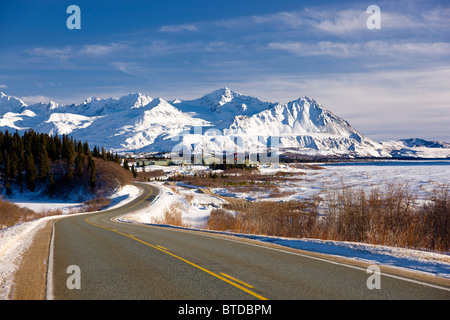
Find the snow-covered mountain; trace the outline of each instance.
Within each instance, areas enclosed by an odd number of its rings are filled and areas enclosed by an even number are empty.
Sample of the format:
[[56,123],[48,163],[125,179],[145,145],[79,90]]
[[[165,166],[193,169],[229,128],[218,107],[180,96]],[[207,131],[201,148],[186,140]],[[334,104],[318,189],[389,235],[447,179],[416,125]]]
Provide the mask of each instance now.
[[450,157],[450,144],[433,142],[418,139],[384,142],[376,142],[358,132],[345,120],[335,115],[311,98],[303,97],[285,104],[281,103],[264,102],[256,98],[237,93],[227,88],[222,88],[205,95],[199,99],[167,101],[140,93],[133,93],[123,97],[106,99],[88,98],[82,104],[60,105],[54,102],[28,105],[18,98],[0,92],[0,130],[12,130],[25,131],[29,129],[50,134],[68,134],[81,141],[87,141],[91,144],[101,146],[116,152],[169,152],[173,150],[195,150],[195,152],[214,153],[241,151],[252,153],[271,148],[280,152],[301,153],[313,155],[337,155],[355,157],[388,157],[392,156],[441,157]]

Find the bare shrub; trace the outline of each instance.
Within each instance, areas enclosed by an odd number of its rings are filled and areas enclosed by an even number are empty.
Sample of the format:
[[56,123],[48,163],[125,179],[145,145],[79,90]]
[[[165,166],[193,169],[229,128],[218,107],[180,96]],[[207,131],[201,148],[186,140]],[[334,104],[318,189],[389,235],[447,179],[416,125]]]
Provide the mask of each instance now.
[[436,189],[431,192],[431,200],[421,206],[418,212],[417,223],[419,225],[417,234],[419,235],[417,240],[420,244],[420,246],[430,249],[440,251],[448,251],[450,248],[450,203],[449,186],[441,186],[440,188]]
[[212,211],[208,223],[210,229],[279,236],[316,238],[328,240],[351,241],[410,248],[433,250],[443,252],[450,250],[450,199],[448,186],[444,186],[431,192],[427,203],[418,206],[416,195],[410,192],[408,186],[404,185],[391,183],[386,185],[384,189],[376,188],[366,191],[343,187],[335,191],[329,190],[316,201],[323,201],[325,211],[323,217],[318,214],[317,203],[302,202],[298,201],[276,202],[271,201],[229,204],[226,208],[238,211],[235,215],[221,209]]
[[97,158],[93,158],[95,162],[96,167],[97,179],[96,186],[96,196],[101,197],[108,195],[112,192],[118,187],[127,185],[132,183],[133,177],[131,172],[125,169],[116,163],[115,162],[107,161]]
[[223,209],[213,209],[210,214],[207,224],[208,228],[213,230],[226,231],[237,231],[237,218],[231,213]]
[[329,192],[326,197],[326,213],[320,228],[325,232],[321,235],[327,239],[363,242],[377,244],[403,247],[428,249],[444,251],[449,249],[450,211],[448,188],[433,193],[429,202],[421,206],[416,205],[416,196],[410,192],[407,185],[388,184],[383,192],[377,187],[370,191],[354,190],[350,188],[343,188],[337,192]]
[[111,203],[110,199],[104,198],[94,198],[83,203],[82,208],[79,212],[90,212],[97,211],[101,210],[105,208]]
[[163,170],[159,169],[157,170],[146,171],[138,172],[137,175],[136,180],[139,181],[149,181],[153,179],[165,176],[165,172]]
[[311,236],[311,230],[313,230],[317,219],[317,212],[314,208],[310,207],[306,204],[299,201],[275,202],[266,201],[256,203],[247,209],[244,209],[239,216],[241,220],[240,226],[243,232],[289,237],[306,237]]
[[194,199],[194,195],[190,194],[184,194],[183,196],[186,200],[189,205],[191,205]]
[[279,236],[294,237],[307,237],[312,235],[310,231],[315,230],[315,226],[317,219],[317,213],[316,208],[308,204],[297,201],[279,202],[265,201],[267,202],[253,202],[251,205],[233,206],[240,211],[234,215],[222,209],[213,210],[208,221],[208,228],[216,230],[228,230],[238,232]]
[[58,215],[62,214],[62,211],[58,209],[45,210],[38,212],[36,212],[30,209],[20,207],[15,204],[8,201],[0,200],[0,229],[8,228],[9,227],[26,222],[34,220],[48,216]]
[[169,207],[164,210],[163,219],[162,223],[170,225],[180,226],[184,226],[182,216],[183,208],[183,204],[180,202],[173,202]]

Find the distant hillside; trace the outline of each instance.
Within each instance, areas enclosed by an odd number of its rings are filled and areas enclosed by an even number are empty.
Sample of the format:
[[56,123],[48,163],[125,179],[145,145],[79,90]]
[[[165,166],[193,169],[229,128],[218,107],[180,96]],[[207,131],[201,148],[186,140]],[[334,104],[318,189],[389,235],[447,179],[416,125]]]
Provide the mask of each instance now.
[[132,173],[120,166],[120,160],[117,154],[114,154],[96,146],[92,150],[87,142],[78,141],[66,135],[59,136],[40,133],[29,130],[21,135],[17,132],[0,132],[0,193],[7,197],[11,196],[15,193],[30,192],[34,193],[37,197],[41,195],[63,199],[72,199],[82,201],[97,197],[108,196],[118,186],[129,184],[132,179]]

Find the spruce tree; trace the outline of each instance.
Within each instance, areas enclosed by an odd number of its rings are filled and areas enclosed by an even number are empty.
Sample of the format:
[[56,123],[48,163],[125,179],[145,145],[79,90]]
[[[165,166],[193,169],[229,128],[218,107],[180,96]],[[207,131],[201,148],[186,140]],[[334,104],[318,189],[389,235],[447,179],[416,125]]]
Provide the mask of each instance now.
[[132,173],[134,178],[138,177],[137,176],[137,172],[135,168],[134,163],[131,167],[131,173]]
[[126,170],[130,170],[129,163],[128,165],[128,161],[129,160],[125,159],[123,165],[123,166]]
[[68,182],[72,181],[74,177],[73,163],[73,159],[71,158],[67,160],[66,165],[66,172],[65,177]]
[[84,156],[82,154],[78,154],[76,158],[75,159],[75,175],[79,177],[81,177],[83,174],[83,164]]
[[36,180],[37,172],[36,168],[32,154],[29,151],[26,155],[25,162],[25,181],[27,186],[30,191],[34,191],[36,186]]
[[45,146],[43,146],[40,151],[39,158],[39,179],[43,180],[43,181],[47,179],[49,175],[50,171],[50,164],[48,154]]
[[90,156],[89,161],[90,174],[89,181],[89,186],[92,188],[94,188],[96,184],[96,168],[95,161]]

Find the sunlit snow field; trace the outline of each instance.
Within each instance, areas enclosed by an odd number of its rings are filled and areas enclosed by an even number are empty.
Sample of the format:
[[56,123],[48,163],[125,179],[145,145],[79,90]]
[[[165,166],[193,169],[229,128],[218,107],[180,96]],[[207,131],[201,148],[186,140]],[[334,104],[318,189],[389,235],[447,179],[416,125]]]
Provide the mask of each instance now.
[[[293,194],[277,200],[307,199],[322,194],[327,190],[338,190],[344,187],[351,187],[357,190],[369,190],[376,187],[382,190],[389,184],[401,185],[407,187],[409,191],[417,195],[418,200],[425,200],[429,196],[429,192],[444,185],[450,186],[450,159],[440,161],[391,161],[348,163],[338,163],[332,164],[316,163],[323,169],[302,169],[293,165],[277,165],[260,167],[261,172],[268,174],[274,174],[279,171],[291,172],[293,178],[302,177],[300,180],[296,179],[290,181],[289,177],[282,183],[276,186]],[[223,188],[217,188],[213,191],[220,195],[237,197],[252,200],[276,200],[276,198],[268,198],[269,194],[259,193],[233,194]]]

